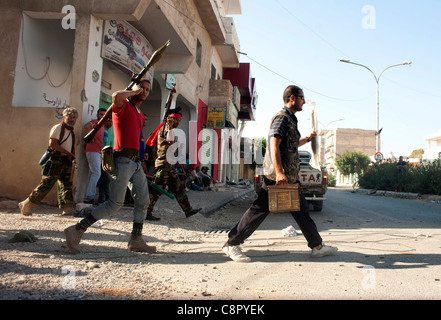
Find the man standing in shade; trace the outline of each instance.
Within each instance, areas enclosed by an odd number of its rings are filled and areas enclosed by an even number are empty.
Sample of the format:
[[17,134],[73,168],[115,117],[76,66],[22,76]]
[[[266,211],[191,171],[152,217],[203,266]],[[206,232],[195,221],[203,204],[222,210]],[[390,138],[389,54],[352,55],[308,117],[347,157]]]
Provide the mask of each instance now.
[[[85,149],[86,158],[89,166],[88,182],[85,195],[83,202],[87,204],[95,204],[95,197],[97,184],[100,178],[101,174],[101,168],[102,158],[101,151],[103,148],[104,130],[110,128],[111,122],[107,122],[96,134],[91,142],[86,144]],[[97,112],[97,120],[92,120],[85,124],[84,128],[86,133],[89,133],[103,116],[106,112],[106,108],[99,108]]]
[[114,144],[115,170],[111,175],[110,195],[109,199],[95,209],[91,208],[82,209],[87,213],[85,218],[78,223],[64,230],[68,249],[73,253],[80,253],[79,244],[84,233],[93,223],[118,211],[123,206],[127,185],[131,190],[134,201],[134,213],[133,226],[128,246],[129,251],[156,253],[156,247],[148,246],[142,238],[142,232],[146,211],[149,201],[148,185],[139,156],[139,140],[144,121],[144,115],[139,108],[142,103],[149,95],[151,86],[150,81],[146,79],[141,79],[139,84],[135,85],[132,90],[121,90],[113,93],[112,118],[115,140]]
[[[288,86],[285,91],[283,97],[285,106],[272,120],[269,135],[270,145],[266,152],[264,167],[265,173],[265,178],[257,198],[252,205],[244,214],[239,222],[228,234],[228,240],[223,249],[224,253],[233,260],[239,262],[249,262],[250,258],[245,255],[239,247],[259,226],[269,214],[268,195],[268,185],[300,184],[299,179],[300,166],[298,148],[310,141],[312,137],[316,136],[315,132],[302,139],[298,129],[297,120],[295,113],[302,111],[305,100],[302,89],[296,86]],[[314,222],[310,216],[307,202],[299,187],[301,211],[291,213],[299,226],[309,245],[312,250],[311,257],[321,257],[335,253],[337,248],[324,245]]]

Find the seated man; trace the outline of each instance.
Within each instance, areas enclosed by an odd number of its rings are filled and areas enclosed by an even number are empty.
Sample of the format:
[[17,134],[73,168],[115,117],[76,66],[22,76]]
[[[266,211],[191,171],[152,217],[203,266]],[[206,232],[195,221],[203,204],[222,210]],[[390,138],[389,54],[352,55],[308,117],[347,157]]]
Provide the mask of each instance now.
[[201,180],[203,184],[204,190],[211,190],[210,185],[211,185],[212,177],[208,175],[208,167],[205,166],[200,169],[202,170],[197,173],[197,174],[200,180]]

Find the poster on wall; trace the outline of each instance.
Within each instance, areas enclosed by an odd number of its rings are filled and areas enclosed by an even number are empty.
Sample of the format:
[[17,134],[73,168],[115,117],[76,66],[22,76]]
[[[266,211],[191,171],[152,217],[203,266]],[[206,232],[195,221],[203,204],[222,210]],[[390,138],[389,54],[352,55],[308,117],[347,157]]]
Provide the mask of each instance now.
[[[103,39],[101,53],[102,57],[120,65],[134,73],[139,73],[143,67],[147,64],[154,51],[153,51],[152,47],[145,37],[137,30],[127,22],[120,20],[106,20],[104,23]],[[153,66],[145,76],[152,81],[154,69]]]

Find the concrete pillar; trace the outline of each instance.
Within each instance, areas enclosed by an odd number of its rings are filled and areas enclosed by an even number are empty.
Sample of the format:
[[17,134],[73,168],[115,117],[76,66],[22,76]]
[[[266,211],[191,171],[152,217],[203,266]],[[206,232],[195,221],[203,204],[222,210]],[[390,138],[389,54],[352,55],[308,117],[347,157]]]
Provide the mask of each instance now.
[[102,33],[103,26],[102,21],[89,14],[77,15],[76,31],[73,57],[72,84],[70,98],[71,106],[76,108],[79,112],[79,117],[76,127],[77,138],[76,149],[77,162],[78,168],[74,193],[74,198],[75,202],[80,202],[83,200],[88,180],[88,164],[84,153],[85,142],[81,139],[85,134],[83,125],[92,119],[96,119],[96,113],[99,107],[102,71],[102,66],[103,62],[100,56]]

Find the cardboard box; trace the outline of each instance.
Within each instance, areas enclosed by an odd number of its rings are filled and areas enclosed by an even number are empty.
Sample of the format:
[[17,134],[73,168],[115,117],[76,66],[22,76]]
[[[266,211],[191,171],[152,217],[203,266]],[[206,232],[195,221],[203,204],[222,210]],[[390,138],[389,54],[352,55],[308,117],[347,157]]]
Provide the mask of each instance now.
[[278,185],[268,186],[269,208],[271,213],[287,212],[296,211],[300,211],[299,184],[288,184],[286,185]]

